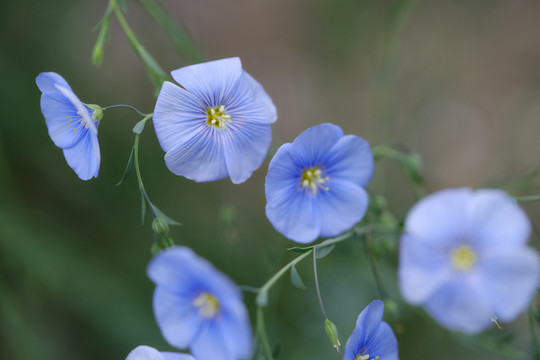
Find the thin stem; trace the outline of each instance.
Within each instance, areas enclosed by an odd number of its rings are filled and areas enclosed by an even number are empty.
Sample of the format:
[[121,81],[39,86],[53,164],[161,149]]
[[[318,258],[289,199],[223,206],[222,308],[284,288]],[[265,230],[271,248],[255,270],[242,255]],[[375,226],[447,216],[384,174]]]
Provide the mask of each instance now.
[[266,360],[273,360],[273,358],[269,343],[266,332],[264,320],[264,312],[263,308],[259,306],[258,308],[257,306],[257,327],[258,331],[261,341],[264,353],[265,353]]
[[320,292],[317,269],[317,247],[316,245],[313,249],[313,265],[314,275],[316,290],[317,295],[320,306],[325,319],[327,319],[326,311],[325,310]]
[[139,187],[139,189],[152,213],[153,217],[156,218],[156,215],[154,211],[150,200],[145,190],[145,188],[142,179],[139,163],[138,152],[139,140],[140,134],[135,134],[135,140],[133,149],[134,163],[135,170]]
[[530,329],[532,346],[534,353],[534,360],[540,360],[540,345],[538,339],[536,335],[535,324],[535,319],[534,312],[532,304],[529,306],[528,313],[528,317]]
[[259,289],[259,293],[266,291],[268,291],[281,276],[285,274],[290,268],[305,258],[313,252],[313,249],[309,249],[304,253],[294,259],[282,268]]
[[540,201],[540,194],[538,194],[536,195],[525,196],[519,197],[515,197],[515,200],[519,203],[536,201]]
[[122,104],[116,104],[118,105],[113,105],[102,108],[102,110],[108,110],[114,108],[127,108],[132,110],[139,114],[140,115],[145,117],[151,114],[146,114],[142,112],[136,108],[130,105]]
[[365,234],[365,245],[370,265],[371,270],[381,297],[384,301],[388,296],[377,268],[370,248],[371,234],[371,229],[368,229]]

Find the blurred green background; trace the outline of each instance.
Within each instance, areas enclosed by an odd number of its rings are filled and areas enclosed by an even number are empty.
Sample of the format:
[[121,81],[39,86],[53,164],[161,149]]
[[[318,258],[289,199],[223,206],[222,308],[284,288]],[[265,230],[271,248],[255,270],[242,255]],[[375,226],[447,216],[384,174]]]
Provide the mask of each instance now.
[[[514,182],[539,167],[540,101],[540,2],[497,0],[469,1],[292,0],[288,1],[239,0],[162,0],[169,14],[183,24],[209,60],[239,55],[246,70],[261,82],[276,104],[279,118],[273,128],[274,142],[265,164],[244,184],[233,186],[228,179],[212,183],[197,184],[169,173],[150,123],[140,141],[140,161],[147,191],[159,208],[185,225],[172,230],[177,243],[189,246],[231,277],[237,284],[259,286],[295,255],[284,250],[294,244],[278,234],[264,217],[264,179],[269,159],[282,143],[291,141],[307,127],[330,121],[376,145],[384,143],[402,146],[423,156],[426,191],[463,186],[478,187],[506,185],[513,196],[540,192],[540,178]],[[91,66],[91,52],[98,33],[91,31],[104,14],[107,1],[0,1],[0,61],[2,114],[0,128],[0,359],[122,359],[137,345],[144,344],[172,351],[162,338],[153,318],[151,303],[153,288],[145,273],[153,237],[148,217],[144,227],[140,222],[140,200],[134,176],[117,188],[133,143],[132,127],[140,118],[127,110],[107,110],[99,130],[102,159],[99,178],[86,182],[80,181],[49,138],[39,105],[40,92],[34,82],[38,72],[53,71],[63,74],[83,102],[107,105],[126,103],[150,113],[155,103],[151,82],[114,17],[102,67]],[[295,289],[285,277],[272,291],[266,315],[270,342],[280,346],[282,359],[337,359],[336,353],[327,341],[315,293],[309,260],[298,267],[307,285],[307,291]],[[360,311],[378,295],[361,241],[348,241],[318,263],[321,290],[328,315],[336,323],[344,344]],[[398,304],[400,359],[504,359],[437,325],[420,310],[402,304],[396,286],[395,252],[378,262],[386,286]],[[141,41],[167,72],[189,64],[137,1],[128,1],[126,18]],[[415,200],[408,180],[397,164],[385,161],[378,164],[370,189],[386,196],[391,211],[402,219]],[[530,339],[525,315],[503,328],[517,332],[510,345],[530,355]],[[540,203],[523,205],[533,222],[539,222]],[[244,294],[253,319],[253,294]],[[540,248],[537,234],[531,240],[534,247]],[[500,337],[502,332],[489,331],[490,338]]]

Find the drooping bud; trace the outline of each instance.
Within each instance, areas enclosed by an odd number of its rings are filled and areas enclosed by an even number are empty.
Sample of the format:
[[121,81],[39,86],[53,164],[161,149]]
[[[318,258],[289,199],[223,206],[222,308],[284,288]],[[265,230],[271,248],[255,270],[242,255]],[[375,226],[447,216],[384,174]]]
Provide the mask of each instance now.
[[152,223],[152,228],[155,233],[164,237],[167,238],[170,236],[170,231],[169,226],[166,220],[162,219],[163,218],[155,217]]
[[339,346],[340,347],[341,346],[338,335],[337,329],[334,323],[328,319],[325,319],[325,321],[324,325],[325,331],[333,347],[337,350],[338,354],[340,354]]

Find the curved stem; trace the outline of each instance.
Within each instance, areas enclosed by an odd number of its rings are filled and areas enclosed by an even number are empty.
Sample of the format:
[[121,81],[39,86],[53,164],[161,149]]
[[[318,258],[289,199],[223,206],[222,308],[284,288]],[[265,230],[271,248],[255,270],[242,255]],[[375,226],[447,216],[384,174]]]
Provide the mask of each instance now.
[[540,194],[538,194],[536,195],[525,196],[519,197],[514,197],[517,202],[519,203],[536,201],[540,201]]
[[290,262],[282,268],[259,289],[259,293],[266,291],[268,291],[281,276],[285,274],[291,267],[295,265],[306,257],[312,253],[313,249],[310,249]]
[[365,234],[365,245],[370,265],[371,270],[381,297],[384,301],[388,296],[388,295],[385,289],[381,278],[372,255],[370,247],[371,235],[371,229],[368,229]]
[[325,319],[327,319],[326,311],[325,310],[320,292],[319,283],[318,283],[317,262],[317,246],[315,246],[313,250],[313,265],[314,275],[316,290],[317,295],[320,306]]
[[146,114],[142,112],[136,108],[130,105],[122,104],[116,104],[118,105],[113,105],[102,108],[102,110],[107,110],[115,108],[127,108],[132,110],[139,114],[140,115],[145,117],[151,114]]
[[271,351],[267,336],[265,327],[264,318],[263,308],[259,306],[258,308],[257,306],[257,328],[261,341],[264,353],[265,353],[266,360],[273,360],[272,352]]
[[[145,190],[140,169],[139,161],[138,152],[140,133],[135,133],[135,139],[133,149],[134,162],[134,166],[139,187],[141,194],[145,200],[152,213],[153,217],[156,218],[156,215],[151,202]],[[152,116],[151,114],[146,116],[143,120],[148,120]]]

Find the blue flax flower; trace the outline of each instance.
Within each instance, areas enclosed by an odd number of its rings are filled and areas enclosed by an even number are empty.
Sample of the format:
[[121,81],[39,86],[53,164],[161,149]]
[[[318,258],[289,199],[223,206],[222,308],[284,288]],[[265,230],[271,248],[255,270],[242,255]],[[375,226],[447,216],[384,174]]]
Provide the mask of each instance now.
[[271,99],[260,84],[243,69],[239,58],[230,58],[189,66],[173,71],[172,76],[182,87],[169,82],[165,82],[158,97],[153,118],[155,130],[162,149],[166,152],[165,161],[171,172],[199,182],[215,181],[230,176],[232,183],[241,183],[247,180],[261,164],[271,143],[271,125],[277,118],[276,109]]
[[186,354],[167,352],[161,352],[151,347],[142,345],[144,346],[139,346],[130,352],[125,360],[196,360],[192,355]]
[[266,192],[266,215],[276,230],[288,238],[300,243],[312,242],[320,236],[327,237],[338,235],[347,230],[363,218],[368,206],[369,198],[363,187],[367,185],[372,176],[374,168],[373,156],[368,143],[361,138],[353,135],[344,136],[340,127],[332,124],[322,124],[308,129],[298,136],[293,142],[282,145],[270,162],[265,184]]
[[379,300],[375,300],[366,307],[358,317],[355,329],[349,338],[346,344],[343,360],[398,360],[398,348],[396,338],[391,328],[387,323],[382,321],[384,306],[383,302]]
[[249,358],[252,346],[252,338],[248,315],[239,290],[234,283],[213,267],[210,263],[194,254],[192,250],[186,247],[175,247],[159,252],[148,266],[148,276],[156,285],[153,302],[155,317],[163,335],[169,344],[181,349],[190,348],[192,353],[197,360],[232,360]]
[[47,72],[38,74],[36,81],[37,85],[42,92],[41,101],[41,108],[44,115],[50,136],[56,146],[62,149],[66,160],[69,165],[83,181],[98,176],[100,161],[100,151],[97,136],[97,121],[101,119],[102,111],[98,105],[85,105],[80,101],[64,78],[55,72]]
[[484,189],[475,191],[465,188],[444,190],[424,198],[411,209],[405,221],[405,232],[401,239],[399,273],[399,279],[402,295],[409,303],[422,305],[431,316],[445,327],[467,333],[477,333],[489,327],[493,320],[511,321],[525,309],[534,295],[540,280],[540,260],[537,252],[526,246],[531,230],[531,225],[525,213],[510,196],[499,190]]

